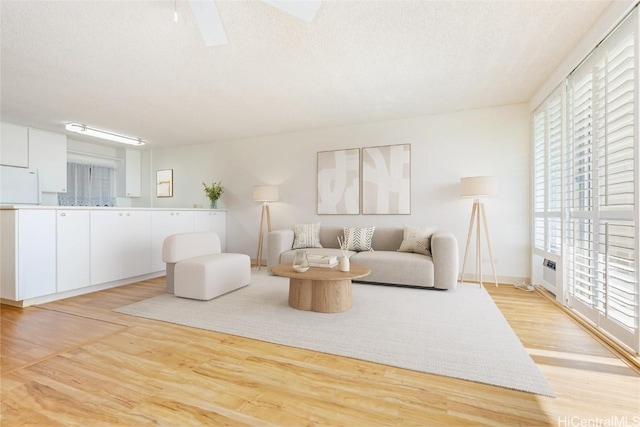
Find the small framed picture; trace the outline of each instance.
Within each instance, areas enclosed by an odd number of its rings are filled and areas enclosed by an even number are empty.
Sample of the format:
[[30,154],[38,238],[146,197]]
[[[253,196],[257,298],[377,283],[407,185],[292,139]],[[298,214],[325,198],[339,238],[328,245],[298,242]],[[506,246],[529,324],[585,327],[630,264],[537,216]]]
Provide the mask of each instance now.
[[168,169],[166,170],[158,170],[156,173],[156,197],[173,197],[173,169]]

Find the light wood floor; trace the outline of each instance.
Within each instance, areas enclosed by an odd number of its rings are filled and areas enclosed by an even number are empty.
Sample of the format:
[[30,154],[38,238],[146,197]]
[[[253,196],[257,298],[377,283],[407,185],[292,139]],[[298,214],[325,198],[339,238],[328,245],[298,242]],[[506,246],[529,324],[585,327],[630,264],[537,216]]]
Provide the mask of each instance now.
[[552,398],[366,362],[113,313],[112,309],[162,293],[165,285],[162,278],[25,309],[1,306],[1,426],[94,425],[257,425],[264,426],[335,425],[358,426],[391,425],[435,426],[440,425],[550,425],[554,426],[609,425],[640,425],[640,376],[543,297],[506,286],[487,288],[557,395]]

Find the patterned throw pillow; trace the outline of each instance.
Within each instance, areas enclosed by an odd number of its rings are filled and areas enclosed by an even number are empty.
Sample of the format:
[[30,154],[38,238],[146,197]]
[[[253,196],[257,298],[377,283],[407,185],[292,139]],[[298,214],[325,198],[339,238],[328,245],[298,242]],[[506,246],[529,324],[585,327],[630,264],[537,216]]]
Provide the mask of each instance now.
[[429,227],[423,228],[404,225],[404,229],[403,240],[398,251],[403,252],[411,252],[431,256],[431,237],[435,230]]
[[373,251],[372,244],[372,238],[375,230],[375,226],[371,227],[363,228],[344,228],[344,240],[347,244],[347,249],[353,251]]
[[312,224],[294,224],[294,240],[293,244],[292,249],[313,248],[322,248],[319,237],[320,226],[320,222]]

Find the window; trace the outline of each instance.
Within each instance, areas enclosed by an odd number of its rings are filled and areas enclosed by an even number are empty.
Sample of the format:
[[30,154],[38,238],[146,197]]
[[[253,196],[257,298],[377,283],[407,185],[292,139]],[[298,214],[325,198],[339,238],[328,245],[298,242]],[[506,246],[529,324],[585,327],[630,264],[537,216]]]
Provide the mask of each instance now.
[[116,169],[111,167],[93,164],[69,162],[67,165],[67,193],[60,193],[58,196],[59,205],[64,206],[115,206],[116,202],[115,189],[115,177]]
[[562,202],[562,165],[563,105],[562,88],[558,88],[549,97],[534,113],[533,123],[534,155],[534,177],[533,181],[534,205],[534,246],[543,256],[548,253],[560,256],[562,249],[562,228],[561,224]]
[[638,234],[636,172],[638,139],[636,117],[636,92],[637,78],[635,41],[638,23],[636,10],[567,78],[567,130],[565,176],[566,236],[565,241],[566,253],[568,304],[637,352],[640,346],[638,330],[638,293],[637,251]]
[[566,79],[564,86],[555,90],[533,113],[533,252],[537,256],[562,258],[563,286],[560,290],[565,304],[591,321],[596,326],[636,352],[640,351],[640,290],[638,269],[640,232],[638,210],[638,149],[640,142],[637,124],[639,71],[636,65],[638,58],[638,11],[634,10]]

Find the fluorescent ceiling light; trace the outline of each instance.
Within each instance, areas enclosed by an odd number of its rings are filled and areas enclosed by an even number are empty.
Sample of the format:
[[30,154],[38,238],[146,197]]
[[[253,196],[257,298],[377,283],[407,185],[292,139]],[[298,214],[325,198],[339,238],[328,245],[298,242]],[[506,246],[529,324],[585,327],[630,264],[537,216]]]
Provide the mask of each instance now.
[[72,132],[104,139],[121,143],[131,145],[145,145],[146,142],[139,138],[130,137],[118,134],[108,131],[90,127],[77,123],[66,123],[66,130]]

